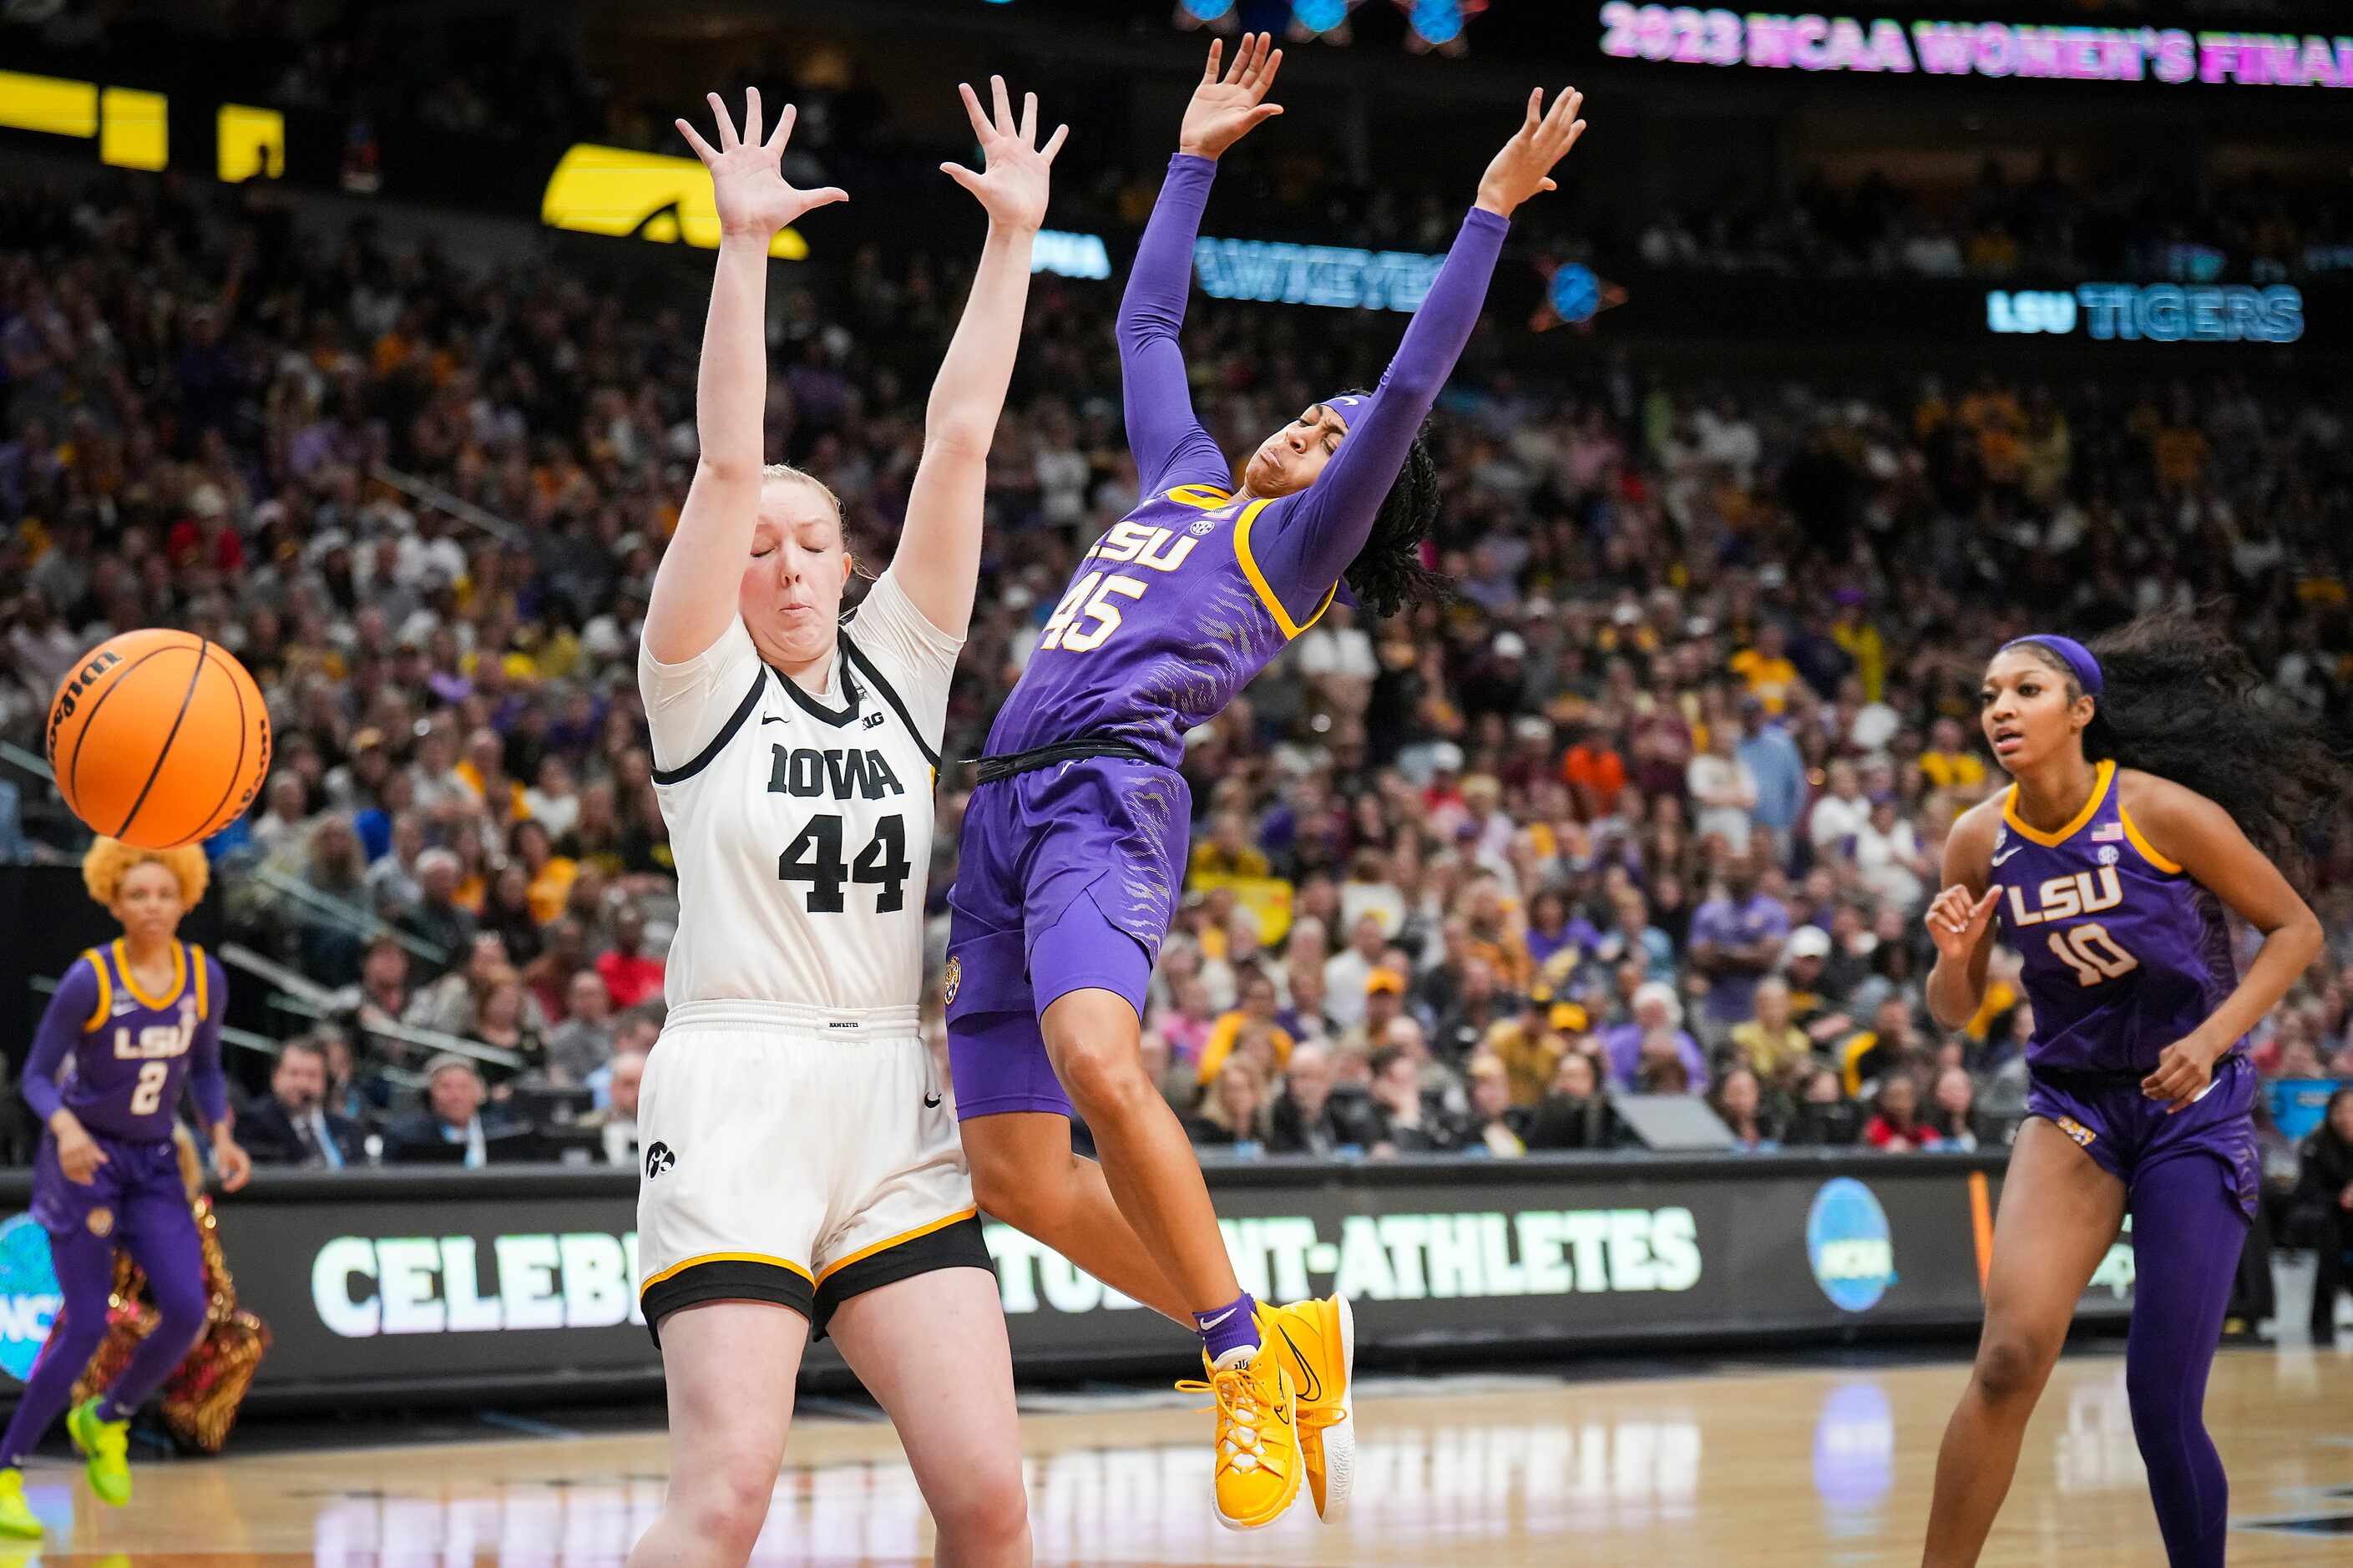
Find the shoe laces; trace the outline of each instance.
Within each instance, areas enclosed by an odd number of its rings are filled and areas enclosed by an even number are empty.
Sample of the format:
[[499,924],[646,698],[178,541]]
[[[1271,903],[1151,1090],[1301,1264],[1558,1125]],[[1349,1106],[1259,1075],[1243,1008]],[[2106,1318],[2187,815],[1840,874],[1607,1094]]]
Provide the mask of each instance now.
[[1221,1420],[1219,1432],[1218,1468],[1220,1473],[1229,1470],[1243,1473],[1263,1470],[1280,1479],[1284,1469],[1264,1441],[1264,1429],[1278,1419],[1277,1413],[1266,1401],[1249,1365],[1214,1370],[1208,1381],[1187,1380],[1176,1384],[1177,1391],[1212,1394]]
[[93,1416],[92,1450],[102,1458],[112,1460],[124,1458],[127,1452],[128,1421],[111,1422]]

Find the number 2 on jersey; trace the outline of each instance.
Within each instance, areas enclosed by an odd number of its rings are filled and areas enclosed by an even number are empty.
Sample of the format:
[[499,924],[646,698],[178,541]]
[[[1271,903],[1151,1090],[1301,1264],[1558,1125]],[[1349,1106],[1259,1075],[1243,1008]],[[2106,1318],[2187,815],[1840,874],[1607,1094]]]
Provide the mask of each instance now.
[[907,857],[903,819],[896,814],[878,819],[875,834],[851,864],[843,860],[844,823],[839,814],[815,814],[779,858],[779,880],[807,882],[807,907],[810,913],[845,911],[845,884],[851,881],[877,886],[875,913],[898,912],[905,904],[905,885],[913,869]]
[[141,1067],[130,1102],[131,1114],[142,1116],[153,1113],[160,1108],[164,1087],[170,1074],[170,1063],[159,1060],[146,1062]]

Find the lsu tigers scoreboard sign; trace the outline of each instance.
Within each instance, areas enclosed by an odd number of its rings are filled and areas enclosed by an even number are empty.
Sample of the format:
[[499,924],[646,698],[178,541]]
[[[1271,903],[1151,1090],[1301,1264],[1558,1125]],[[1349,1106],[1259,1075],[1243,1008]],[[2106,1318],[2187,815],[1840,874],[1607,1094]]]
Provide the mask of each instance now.
[[[1229,1247],[1246,1289],[1278,1300],[1338,1290],[1351,1299],[1367,1363],[1448,1353],[1495,1358],[1591,1346],[1962,1330],[1979,1320],[1981,1267],[2000,1157],[1808,1152],[1753,1157],[1639,1156],[1229,1164],[1209,1171]],[[465,1172],[438,1169],[259,1174],[247,1191],[219,1202],[220,1234],[243,1305],[268,1322],[275,1342],[257,1377],[256,1397],[364,1403],[440,1394],[555,1399],[569,1391],[649,1387],[659,1375],[659,1356],[638,1313],[634,1172],[571,1168]],[[1177,1368],[1195,1355],[1194,1340],[1024,1235],[994,1224],[987,1230],[1017,1363],[1022,1372]],[[28,1219],[0,1222],[0,1390],[28,1370],[58,1306],[42,1238]],[[2086,1319],[2127,1313],[2133,1273],[2129,1238],[2119,1239],[2083,1301]],[[21,1213],[29,1182],[17,1172],[0,1181],[0,1205]],[[841,1376],[840,1363],[820,1346],[812,1373]]]

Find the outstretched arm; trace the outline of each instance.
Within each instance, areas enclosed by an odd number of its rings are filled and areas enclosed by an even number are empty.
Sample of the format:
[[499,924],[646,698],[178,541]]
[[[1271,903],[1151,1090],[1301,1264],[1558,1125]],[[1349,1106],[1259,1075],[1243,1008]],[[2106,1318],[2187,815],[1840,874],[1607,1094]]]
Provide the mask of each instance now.
[[719,96],[709,94],[721,143],[716,151],[682,119],[676,125],[712,173],[722,234],[698,375],[697,411],[700,458],[679,522],[657,571],[643,629],[645,647],[661,664],[691,661],[714,644],[737,615],[737,588],[756,524],[762,466],[765,384],[765,297],[769,248],[775,234],[813,207],[847,198],[838,188],[801,191],[784,182],[779,163],[797,112],[790,105],[782,110],[772,137],[763,143],[758,91],[750,89],[741,140]]
[[923,453],[911,488],[906,521],[892,570],[902,590],[934,627],[960,638],[968,627],[978,569],[987,458],[1018,353],[1030,274],[1032,242],[1046,212],[1050,167],[1068,132],[1059,127],[1042,149],[1036,147],[1036,94],[1027,94],[1017,127],[1002,78],[991,78],[995,119],[987,115],[969,84],[960,89],[986,159],[982,174],[949,163],[941,167],[979,199],[989,216],[988,232],[964,313],[937,374],[928,405]]
[[1250,547],[1268,584],[1295,616],[1308,616],[1362,550],[1385,496],[1399,474],[1409,449],[1476,325],[1511,214],[1531,195],[1556,188],[1547,173],[1573,146],[1586,126],[1577,116],[1583,98],[1573,89],[1563,91],[1546,114],[1540,88],[1531,94],[1523,125],[1494,159],[1482,181],[1477,199],[1379,384],[1314,485],[1271,506],[1255,527]]
[[1229,463],[1195,416],[1178,336],[1190,288],[1194,249],[1218,156],[1250,130],[1282,112],[1281,106],[1263,101],[1282,59],[1266,34],[1243,37],[1230,68],[1219,77],[1222,41],[1212,41],[1204,75],[1186,112],[1178,146],[1136,254],[1118,316],[1117,335],[1122,362],[1125,423],[1140,480],[1147,494],[1184,479],[1224,484],[1231,476]]

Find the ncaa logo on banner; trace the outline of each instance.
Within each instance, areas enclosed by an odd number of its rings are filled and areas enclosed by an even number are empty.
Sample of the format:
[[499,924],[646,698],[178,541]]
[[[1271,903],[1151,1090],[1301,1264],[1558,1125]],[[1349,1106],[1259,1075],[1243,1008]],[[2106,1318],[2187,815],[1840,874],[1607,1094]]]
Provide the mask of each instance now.
[[63,1300],[52,1264],[47,1234],[29,1215],[18,1214],[0,1223],[0,1369],[20,1383],[27,1378],[49,1334]]
[[1846,1312],[1863,1312],[1875,1305],[1896,1279],[1889,1224],[1882,1205],[1868,1186],[1853,1177],[1839,1177],[1825,1184],[1815,1195],[1808,1213],[1805,1239],[1814,1278],[1831,1301]]

